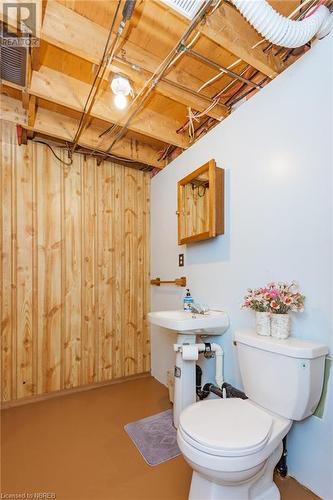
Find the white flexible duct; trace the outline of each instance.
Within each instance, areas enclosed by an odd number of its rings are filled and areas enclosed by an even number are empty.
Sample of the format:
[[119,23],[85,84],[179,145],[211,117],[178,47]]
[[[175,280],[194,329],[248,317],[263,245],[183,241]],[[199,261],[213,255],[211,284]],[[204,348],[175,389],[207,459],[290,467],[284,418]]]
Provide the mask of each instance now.
[[321,5],[308,17],[300,21],[295,21],[287,18],[277,12],[270,6],[266,0],[231,0],[236,7],[249,23],[265,38],[273,44],[289,48],[301,47],[310,41],[316,35],[320,38],[328,34],[333,26],[333,14],[331,14],[327,7]]

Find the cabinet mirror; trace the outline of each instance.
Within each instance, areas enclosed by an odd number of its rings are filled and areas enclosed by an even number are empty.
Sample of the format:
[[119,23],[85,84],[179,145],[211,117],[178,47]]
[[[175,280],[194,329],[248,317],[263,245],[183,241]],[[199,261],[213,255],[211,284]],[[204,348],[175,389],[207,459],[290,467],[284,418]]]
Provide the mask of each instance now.
[[224,233],[224,169],[216,167],[215,160],[211,160],[206,163],[178,182],[178,241],[179,245],[195,242],[211,238]]

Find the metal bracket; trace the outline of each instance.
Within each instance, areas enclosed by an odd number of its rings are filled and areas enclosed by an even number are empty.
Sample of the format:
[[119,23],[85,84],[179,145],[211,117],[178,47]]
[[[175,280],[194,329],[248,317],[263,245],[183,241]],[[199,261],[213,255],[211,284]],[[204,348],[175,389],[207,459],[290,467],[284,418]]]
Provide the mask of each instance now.
[[174,376],[178,378],[182,377],[181,376],[181,368],[177,366],[175,366],[174,369]]
[[186,52],[187,48],[185,44],[183,43],[181,43],[178,48],[177,51],[178,52]]
[[205,346],[204,356],[207,360],[208,359],[214,358],[214,353],[211,349],[211,343],[204,342]]

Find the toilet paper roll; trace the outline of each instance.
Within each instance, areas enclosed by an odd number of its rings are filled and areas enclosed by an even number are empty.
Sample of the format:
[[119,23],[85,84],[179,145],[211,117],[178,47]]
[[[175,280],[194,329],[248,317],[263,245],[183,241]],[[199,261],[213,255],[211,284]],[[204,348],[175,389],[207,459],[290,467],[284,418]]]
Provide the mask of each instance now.
[[198,360],[199,353],[198,351],[198,347],[195,345],[183,345],[182,348],[182,358],[185,360]]

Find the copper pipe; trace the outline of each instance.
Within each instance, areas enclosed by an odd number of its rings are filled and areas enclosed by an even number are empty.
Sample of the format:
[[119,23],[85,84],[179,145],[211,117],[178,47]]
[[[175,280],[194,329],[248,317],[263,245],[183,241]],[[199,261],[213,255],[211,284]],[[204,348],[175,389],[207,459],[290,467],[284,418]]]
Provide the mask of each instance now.
[[[246,86],[245,84],[242,84],[239,88],[235,90],[233,94],[230,96],[226,102],[226,103],[229,107],[230,104],[239,93],[243,91]],[[251,75],[251,79],[252,78],[256,77],[259,73],[259,71],[255,70],[254,69],[254,73]],[[251,89],[251,92],[255,90],[257,89]]]
[[[251,94],[254,90],[255,89],[250,89],[245,93],[235,99],[231,102],[230,103],[231,108],[234,105],[242,99],[246,97]],[[269,81],[269,77],[264,77],[260,82],[261,86],[262,85],[267,82],[268,79]]]

